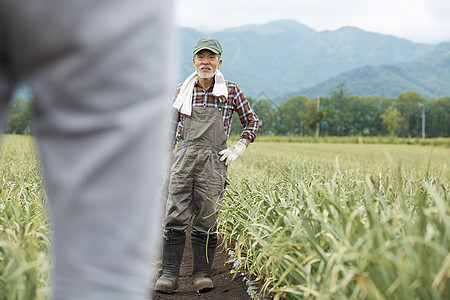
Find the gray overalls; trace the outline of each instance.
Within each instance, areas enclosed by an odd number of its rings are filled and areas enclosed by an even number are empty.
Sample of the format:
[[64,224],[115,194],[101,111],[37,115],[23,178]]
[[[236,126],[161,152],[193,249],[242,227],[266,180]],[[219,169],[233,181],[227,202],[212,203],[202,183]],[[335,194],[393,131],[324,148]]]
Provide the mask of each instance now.
[[[226,143],[227,138],[222,117],[222,102],[218,108],[206,107],[192,107],[192,116],[185,118],[183,129],[173,161],[166,205],[166,216],[164,220],[163,249],[163,266],[162,275],[155,284],[155,290],[171,294],[178,286],[179,272],[184,250],[186,235],[185,231],[193,215],[195,215],[192,225],[191,240],[193,259],[193,284],[197,291],[214,288],[214,284],[209,277],[217,244],[217,237],[215,233],[217,216],[222,202],[227,175],[227,168],[224,162],[220,161],[219,151],[227,148]],[[220,101],[217,97],[215,101]]]
[[226,143],[227,139],[222,118],[222,102],[218,108],[208,107],[192,107],[192,116],[185,118],[183,129],[173,160],[170,177],[169,190],[166,206],[166,215],[163,226],[165,231],[183,231],[188,227],[191,217],[195,214],[193,222],[193,230],[203,234],[212,233],[215,229],[218,210],[222,202],[227,175],[227,168],[220,158],[219,151],[227,148]]

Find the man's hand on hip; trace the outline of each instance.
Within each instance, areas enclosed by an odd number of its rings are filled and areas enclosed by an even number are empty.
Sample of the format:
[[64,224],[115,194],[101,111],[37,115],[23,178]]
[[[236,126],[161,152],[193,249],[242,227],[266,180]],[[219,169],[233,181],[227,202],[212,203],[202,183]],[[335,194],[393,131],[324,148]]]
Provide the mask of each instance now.
[[237,158],[243,154],[247,146],[242,142],[240,140],[237,144],[230,147],[219,152],[219,155],[221,155],[220,161],[224,161],[225,159],[225,165],[227,166],[231,166]]

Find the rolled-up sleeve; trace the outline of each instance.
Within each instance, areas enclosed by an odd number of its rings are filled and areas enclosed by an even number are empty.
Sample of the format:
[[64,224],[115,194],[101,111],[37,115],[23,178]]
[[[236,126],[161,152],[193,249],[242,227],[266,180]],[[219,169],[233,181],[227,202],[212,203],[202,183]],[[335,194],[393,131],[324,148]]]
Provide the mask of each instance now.
[[252,142],[256,139],[257,133],[259,126],[259,121],[258,117],[251,107],[250,104],[238,86],[236,86],[236,95],[234,101],[234,110],[238,113],[240,121],[244,128],[243,132],[241,134],[241,138],[247,139]]

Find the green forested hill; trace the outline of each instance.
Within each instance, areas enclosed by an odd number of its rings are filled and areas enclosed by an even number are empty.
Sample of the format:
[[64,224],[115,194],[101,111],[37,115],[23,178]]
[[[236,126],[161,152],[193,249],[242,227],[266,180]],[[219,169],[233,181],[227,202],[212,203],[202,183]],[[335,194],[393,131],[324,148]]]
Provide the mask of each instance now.
[[[291,96],[299,94],[312,98],[318,96],[328,96],[339,84],[344,83],[348,91],[353,94],[362,95],[377,95],[396,98],[405,91],[415,91],[425,97],[442,97],[450,95],[450,50],[434,52],[420,59],[410,62],[392,65],[368,66],[358,68],[331,78],[313,87],[292,93]],[[290,95],[285,95],[288,99]]]
[[[441,75],[446,66],[440,64],[426,65],[433,62],[432,53],[442,48],[450,49],[450,44],[436,45],[419,44],[392,36],[369,32],[353,27],[345,27],[331,31],[316,31],[293,20],[283,20],[261,25],[249,25],[212,33],[201,32],[190,28],[179,28],[176,52],[178,64],[177,71],[177,80],[181,81],[193,71],[192,60],[192,48],[198,38],[208,36],[218,38],[224,47],[222,71],[228,80],[236,81],[247,96],[256,97],[262,92],[272,98],[282,100],[288,95],[309,90],[314,97],[317,92],[311,88],[321,88],[320,84],[327,87],[327,82],[335,88],[336,84],[332,79],[349,74],[355,71],[359,80],[354,91],[362,95],[375,94],[382,96],[398,95],[397,91],[415,90],[420,93],[429,90],[424,96],[438,96],[449,95],[441,82],[445,80]],[[367,77],[378,84],[371,85],[361,79]],[[421,76],[426,77],[426,83],[422,82]]]

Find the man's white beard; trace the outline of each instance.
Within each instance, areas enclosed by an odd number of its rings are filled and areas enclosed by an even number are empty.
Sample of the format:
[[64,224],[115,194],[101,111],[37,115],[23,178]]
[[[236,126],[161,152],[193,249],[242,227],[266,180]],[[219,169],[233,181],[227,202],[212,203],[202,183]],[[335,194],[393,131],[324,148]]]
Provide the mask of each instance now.
[[[197,71],[197,74],[199,78],[205,79],[209,79],[214,77],[218,69],[219,64],[218,66],[217,64],[216,70],[215,72],[207,74],[200,74],[198,69]],[[212,67],[211,70],[212,72]]]
[[201,74],[197,73],[199,78],[205,79],[209,79],[215,76],[215,75],[214,73],[208,74]]

